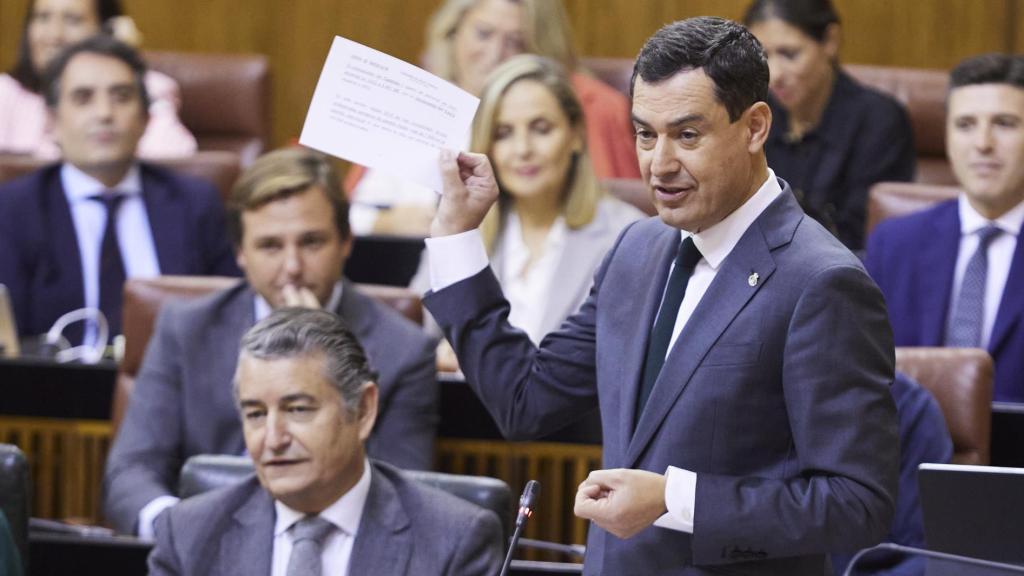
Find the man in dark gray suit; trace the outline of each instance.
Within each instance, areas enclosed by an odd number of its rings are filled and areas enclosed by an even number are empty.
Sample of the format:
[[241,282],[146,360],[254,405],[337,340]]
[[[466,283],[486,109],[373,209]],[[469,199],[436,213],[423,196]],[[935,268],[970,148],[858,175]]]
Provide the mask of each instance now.
[[263,156],[241,176],[233,192],[228,221],[246,281],[224,291],[192,301],[168,304],[161,312],[139,373],[126,415],[108,459],[105,477],[104,514],[119,531],[152,538],[152,524],[158,513],[175,503],[178,471],[186,458],[196,454],[241,454],[245,448],[231,391],[240,338],[255,322],[281,306],[324,307],[342,317],[365,348],[371,363],[379,370],[380,417],[366,447],[371,456],[402,468],[423,469],[431,467],[439,401],[434,365],[433,342],[418,327],[341,279],[343,265],[352,244],[347,217],[348,207],[329,159],[311,151],[290,147]]
[[456,497],[405,478],[397,468],[367,459],[362,443],[369,437],[377,412],[377,377],[369,368],[360,345],[337,316],[317,309],[283,308],[257,324],[243,338],[234,389],[247,449],[255,464],[256,478],[184,501],[158,519],[157,544],[149,559],[150,575],[215,575],[298,576],[383,574],[493,576],[501,565],[501,528],[496,515]]
[[788,185],[769,170],[763,147],[772,122],[767,97],[768,67],[761,45],[745,28],[723,19],[703,17],[669,24],[647,41],[634,68],[632,112],[641,171],[660,216],[627,227],[599,267],[589,296],[578,312],[536,346],[507,323],[508,304],[489,269],[477,227],[499,194],[487,157],[474,154],[442,157],[445,188],[428,243],[433,290],[424,300],[453,346],[466,377],[509,438],[544,436],[598,406],[602,418],[604,470],[593,471],[578,489],[574,512],[590,521],[585,574],[753,574],[822,575],[828,565],[826,554],[874,545],[884,537],[892,520],[899,465],[896,411],[888,388],[894,377],[894,347],[882,296],[855,256],[801,210]]

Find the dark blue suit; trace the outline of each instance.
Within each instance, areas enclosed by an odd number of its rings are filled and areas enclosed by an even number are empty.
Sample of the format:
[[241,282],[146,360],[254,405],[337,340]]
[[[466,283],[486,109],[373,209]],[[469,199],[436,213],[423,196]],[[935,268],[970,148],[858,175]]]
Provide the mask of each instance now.
[[891,526],[898,472],[898,439],[895,407],[889,389],[894,373],[894,350],[882,297],[856,258],[800,209],[787,184],[782,194],[752,223],[723,263],[668,356],[639,420],[634,417],[647,341],[681,234],[655,217],[627,227],[595,275],[594,286],[580,310],[535,348],[524,334],[507,324],[508,305],[490,269],[430,295],[424,301],[453,345],[467,379],[508,438],[534,438],[548,434],[599,406],[603,433],[603,466],[664,472],[671,465],[697,472],[693,535],[652,526],[625,541],[591,524],[584,574],[753,574],[822,575],[827,552],[862,548],[880,542]]
[[[6,285],[10,291],[20,336],[43,334],[64,313],[85,306],[85,301],[80,253],[71,213],[60,178],[60,164],[54,164],[0,186],[0,282]],[[165,275],[240,275],[224,226],[224,210],[215,188],[209,183],[146,164],[140,164],[143,197],[161,272]]]
[[[877,226],[869,239],[865,265],[885,295],[896,346],[942,346],[954,279],[954,274],[961,236],[957,201],[953,200],[916,214],[884,221]],[[987,350],[995,360],[994,400],[1024,402],[1024,251],[1019,237]]]

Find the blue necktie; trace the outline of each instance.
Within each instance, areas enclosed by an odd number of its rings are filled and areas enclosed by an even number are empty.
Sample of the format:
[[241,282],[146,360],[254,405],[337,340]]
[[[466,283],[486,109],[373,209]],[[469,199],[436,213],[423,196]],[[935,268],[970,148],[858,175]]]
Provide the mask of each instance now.
[[327,536],[334,530],[334,526],[329,521],[318,516],[306,516],[297,522],[292,528],[292,549],[286,571],[286,576],[322,576],[322,545]]
[[687,237],[680,245],[667,285],[663,301],[649,340],[636,409],[634,423],[638,422],[663,365],[666,357],[681,303],[685,294],[688,282],[697,264],[702,257],[691,237]]
[[945,345],[951,347],[979,347],[982,341],[982,329],[984,321],[984,310],[988,265],[988,249],[991,243],[1002,231],[992,224],[978,231],[979,240],[977,249],[968,261],[960,288],[959,296],[947,323]]
[[99,269],[99,307],[108,321],[110,336],[121,334],[122,290],[127,277],[119,245],[117,229],[117,213],[126,195],[113,191],[109,191],[91,197],[91,199],[101,202],[106,208],[106,223],[101,245]]

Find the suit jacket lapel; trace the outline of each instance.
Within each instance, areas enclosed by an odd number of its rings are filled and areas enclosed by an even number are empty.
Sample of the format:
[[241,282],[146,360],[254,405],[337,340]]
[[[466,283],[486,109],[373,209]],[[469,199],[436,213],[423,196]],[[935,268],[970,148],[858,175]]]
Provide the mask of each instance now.
[[[628,448],[625,467],[634,467],[658,428],[676,402],[708,352],[750,299],[754,297],[768,281],[776,267],[771,250],[789,241],[804,215],[787,185],[783,195],[769,206],[748,229],[721,266],[714,279],[673,346],[652,391]],[[755,271],[760,278],[755,286],[750,286],[748,279]]]
[[1024,292],[1024,234],[1019,234],[1017,244],[1012,260],[1008,277],[1003,292],[989,344],[989,349],[994,355],[1020,319],[1024,310],[1024,301],[1021,297]]
[[410,522],[401,504],[393,484],[376,469],[371,470],[371,484],[350,558],[348,574],[378,574],[399,575],[407,573],[409,561],[412,551],[412,536],[409,528]]
[[183,203],[179,201],[175,192],[167,187],[165,182],[153,176],[145,166],[141,166],[142,193],[151,232],[159,263],[161,275],[187,274],[190,268],[186,261],[186,229],[180,225],[188,220]]
[[[630,318],[616,327],[620,345],[613,348],[621,351],[615,363],[621,362],[621,381],[620,415],[619,446],[624,448],[630,445],[635,427],[635,411],[641,376],[650,334],[657,311],[660,306],[668,276],[670,264],[674,258],[681,240],[679,230],[666,226],[663,231],[656,237],[642,262],[638,264],[637,270],[657,270],[656,274],[634,306],[627,306]],[[638,322],[633,316],[640,315]]]
[[953,202],[947,205],[948,209],[938,213],[932,223],[931,241],[926,244],[919,257],[916,278],[916,297],[920,299],[919,309],[926,312],[920,313],[920,346],[942,346],[944,339],[946,322],[950,305],[956,263],[960,240],[960,225],[957,204]]
[[[60,178],[59,164],[51,170],[41,200],[45,204],[41,212],[46,215],[48,229],[44,233],[50,237],[50,253],[43,256],[42,284],[47,285],[60,285],[59,292],[63,294],[69,310],[85,306],[84,282],[80,249],[70,208]],[[82,323],[74,323],[65,333],[73,343],[80,343],[83,337]]]
[[255,574],[270,574],[273,550],[273,535],[275,516],[273,501],[267,492],[253,479],[254,489],[252,495],[239,509],[221,540],[218,558],[210,573],[228,576],[249,576]]

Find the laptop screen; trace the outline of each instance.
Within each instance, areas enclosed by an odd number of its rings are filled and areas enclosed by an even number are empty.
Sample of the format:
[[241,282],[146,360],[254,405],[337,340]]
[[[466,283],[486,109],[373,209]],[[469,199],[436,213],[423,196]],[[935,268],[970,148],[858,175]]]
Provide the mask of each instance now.
[[927,547],[932,550],[1000,562],[1024,565],[1024,468],[1010,468],[940,464],[920,464],[918,478]]

